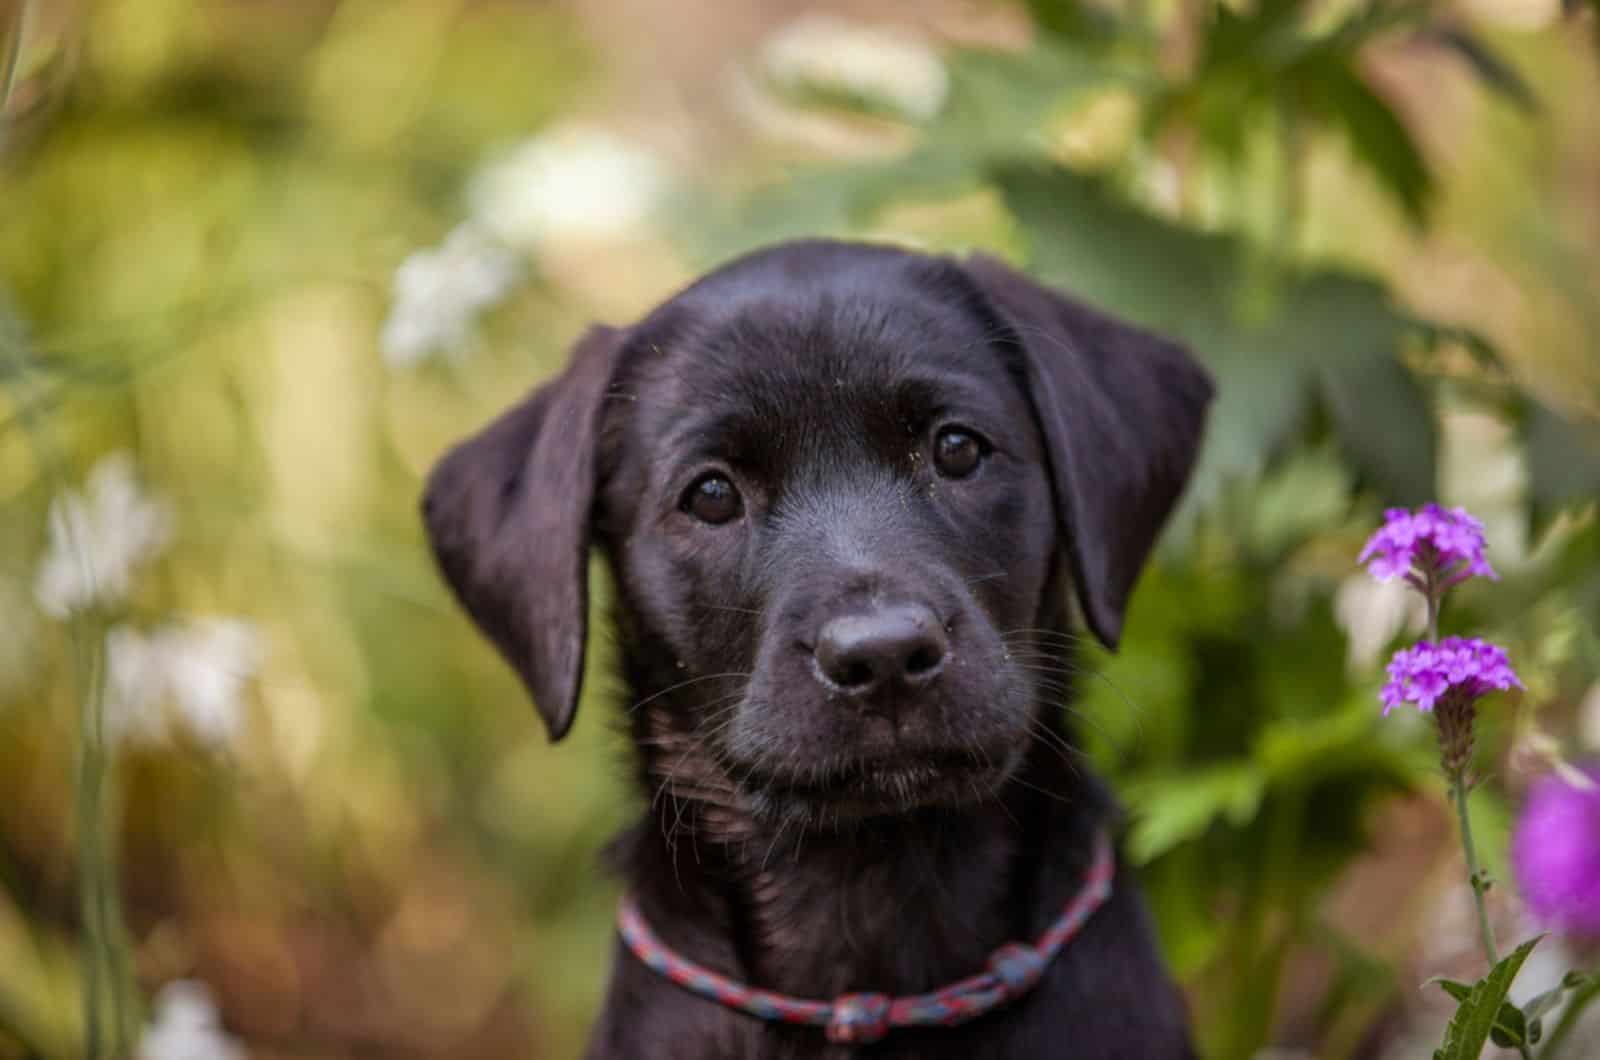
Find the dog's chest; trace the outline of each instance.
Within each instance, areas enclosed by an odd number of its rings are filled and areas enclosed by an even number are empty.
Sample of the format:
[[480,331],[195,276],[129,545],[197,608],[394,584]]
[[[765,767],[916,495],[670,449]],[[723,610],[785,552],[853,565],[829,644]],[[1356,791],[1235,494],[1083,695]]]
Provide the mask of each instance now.
[[1163,990],[1145,998],[1073,992],[1074,972],[1049,975],[1030,997],[962,1026],[895,1030],[874,1045],[854,1047],[829,1044],[821,1028],[767,1023],[685,994],[669,982],[636,983],[643,993],[629,992],[638,1006],[626,1011],[611,1010],[599,1028],[589,1056],[594,1060],[628,1057],[644,1060],[848,1060],[859,1057],[887,1060],[1036,1060],[1069,1056],[1076,1060],[1185,1060],[1191,1056],[1182,1024],[1173,1019],[1172,1000]]

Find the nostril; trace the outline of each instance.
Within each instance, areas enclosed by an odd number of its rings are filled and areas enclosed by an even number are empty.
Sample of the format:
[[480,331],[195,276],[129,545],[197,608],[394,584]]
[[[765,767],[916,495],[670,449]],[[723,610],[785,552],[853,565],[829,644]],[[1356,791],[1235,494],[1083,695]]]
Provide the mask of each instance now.
[[872,667],[866,661],[848,661],[837,672],[835,679],[836,683],[847,688],[856,688],[870,685],[874,679],[874,673]]
[[943,655],[932,644],[926,644],[917,647],[906,660],[905,669],[906,673],[913,676],[921,675],[935,668],[942,660]]

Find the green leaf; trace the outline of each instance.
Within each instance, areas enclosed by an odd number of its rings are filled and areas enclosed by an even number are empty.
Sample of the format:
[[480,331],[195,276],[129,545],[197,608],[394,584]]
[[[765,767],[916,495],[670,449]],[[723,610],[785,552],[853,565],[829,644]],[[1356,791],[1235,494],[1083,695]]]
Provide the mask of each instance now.
[[[1500,1047],[1511,1047],[1525,1043],[1537,1043],[1539,1036],[1537,1029],[1539,1025],[1534,1013],[1520,1009],[1508,1000],[1500,1006],[1490,1033],[1491,1039]],[[1434,977],[1423,985],[1435,984],[1457,1001],[1464,1002],[1469,999],[1472,989],[1471,985],[1441,977]]]
[[1539,108],[1538,100],[1533,90],[1517,70],[1493,51],[1489,45],[1470,31],[1457,26],[1439,26],[1423,30],[1419,35],[1423,39],[1453,52],[1466,63],[1487,87],[1526,112],[1536,112]]
[[1543,1017],[1557,1006],[1567,991],[1581,987],[1585,981],[1585,977],[1580,973],[1570,972],[1556,986],[1533,997],[1521,1008],[1528,1022],[1528,1041],[1533,1044],[1537,1044],[1541,1038]]
[[1555,1060],[1562,1046],[1577,1024],[1587,1007],[1600,996],[1600,972],[1587,976],[1571,971],[1563,980],[1563,986],[1574,991],[1572,999],[1564,1009],[1555,1027],[1546,1040],[1541,1055],[1541,1060]]
[[995,167],[994,180],[1031,243],[1031,264],[1038,277],[1149,328],[1186,340],[1217,377],[1219,388],[1205,446],[1186,504],[1208,507],[1230,477],[1254,475],[1304,427],[1314,401],[1325,401],[1332,411],[1340,442],[1365,478],[1393,503],[1412,504],[1432,495],[1435,478],[1433,427],[1425,401],[1398,361],[1404,340],[1417,331],[1412,320],[1396,310],[1385,288],[1370,279],[1334,270],[1286,271],[1264,296],[1248,302],[1246,250],[1237,238],[1186,229],[1137,210],[1111,196],[1098,181],[1060,168],[1015,165]]
[[1254,555],[1272,558],[1281,557],[1327,527],[1337,525],[1349,511],[1354,485],[1349,467],[1332,444],[1292,450],[1279,465],[1256,483],[1250,502],[1242,506],[1246,532],[1245,540]]
[[[1021,54],[973,48],[958,50],[945,59],[950,79],[949,101],[937,120],[928,127],[925,154],[962,158],[969,173],[981,164],[1040,153],[1046,146],[1040,130],[1049,118],[1088,94],[1114,86],[1138,88],[1149,76],[1109,62],[1062,41],[1047,41]],[[914,160],[911,169],[925,164]]]
[[1130,784],[1124,793],[1137,819],[1128,841],[1128,854],[1136,863],[1147,863],[1183,842],[1198,837],[1220,818],[1238,827],[1254,819],[1266,784],[1266,778],[1251,762],[1221,764],[1199,772],[1164,776]]
[[1526,441],[1530,476],[1529,499],[1538,516],[1547,516],[1569,503],[1584,503],[1600,495],[1600,423],[1570,419],[1542,404],[1533,403],[1525,419]]
[[1073,39],[1109,38],[1116,32],[1115,17],[1104,7],[1085,3],[1080,0],[1025,0],[1025,6],[1039,29],[1047,34]]
[[1473,985],[1447,1026],[1442,1047],[1433,1054],[1439,1060],[1478,1060],[1498,1022],[1512,982],[1529,954],[1543,936],[1539,936],[1525,942],[1495,966],[1484,979]]
[[1432,174],[1412,134],[1387,101],[1380,97],[1345,60],[1315,62],[1315,72],[1303,75],[1301,94],[1324,120],[1343,131],[1354,157],[1369,167],[1384,188],[1397,200],[1413,223],[1422,224],[1433,189]]
[[1338,431],[1341,444],[1368,480],[1379,485],[1391,498],[1407,506],[1423,503],[1436,493],[1435,470],[1431,460],[1419,460],[1417,455],[1437,451],[1436,421],[1428,401],[1414,375],[1398,358],[1401,322],[1384,310],[1374,311],[1369,290],[1325,283],[1307,288],[1296,316],[1310,308],[1305,301],[1335,302],[1320,316],[1330,326],[1347,307],[1357,310],[1347,330],[1317,331],[1341,344],[1368,343],[1367,349],[1327,348],[1313,360],[1321,394]]
[[1503,1002],[1496,1014],[1494,1024],[1491,1028],[1490,1037],[1495,1044],[1503,1048],[1512,1047],[1527,1043],[1529,1039],[1527,1024],[1523,1013],[1511,1002]]

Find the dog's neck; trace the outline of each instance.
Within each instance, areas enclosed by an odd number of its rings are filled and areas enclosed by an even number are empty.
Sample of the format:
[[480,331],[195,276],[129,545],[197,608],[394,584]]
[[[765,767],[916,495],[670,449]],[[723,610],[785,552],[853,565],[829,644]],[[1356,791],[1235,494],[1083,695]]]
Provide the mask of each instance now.
[[1030,937],[1058,911],[1054,904],[1069,896],[1036,893],[1045,834],[1057,830],[1064,815],[1080,823],[1086,841],[1100,813],[1098,793],[1080,789],[1082,777],[1051,745],[1040,742],[994,798],[960,808],[929,809],[841,827],[767,820],[740,809],[727,782],[707,762],[700,773],[687,767],[693,756],[659,735],[642,741],[644,773],[654,797],[645,817],[620,845],[623,868],[644,912],[668,946],[739,980],[788,994],[820,1000],[863,989],[901,995],[934,989],[982,970],[988,954],[1005,941]]

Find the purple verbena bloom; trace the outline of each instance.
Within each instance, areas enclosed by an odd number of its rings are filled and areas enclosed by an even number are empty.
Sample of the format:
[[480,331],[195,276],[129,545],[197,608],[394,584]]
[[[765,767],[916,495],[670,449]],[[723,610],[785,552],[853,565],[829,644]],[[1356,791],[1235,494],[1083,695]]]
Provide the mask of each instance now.
[[1395,653],[1388,665],[1389,680],[1379,694],[1386,716],[1393,707],[1409,701],[1415,703],[1419,710],[1430,711],[1446,692],[1456,689],[1471,701],[1495,689],[1503,690],[1524,687],[1510,666],[1505,649],[1479,638],[1448,637],[1435,644],[1425,641]]
[[1446,509],[1429,502],[1415,513],[1396,508],[1385,511],[1385,524],[1372,535],[1358,557],[1358,562],[1369,565],[1369,571],[1381,582],[1404,576],[1425,563],[1433,569],[1423,574],[1453,575],[1458,578],[1479,574],[1494,580],[1498,577],[1484,556],[1485,543],[1482,523],[1463,508]]
[[1592,764],[1582,771],[1593,782],[1587,790],[1558,773],[1547,776],[1534,785],[1527,796],[1512,841],[1512,858],[1522,894],[1533,916],[1556,931],[1591,939],[1600,939],[1600,764]]

